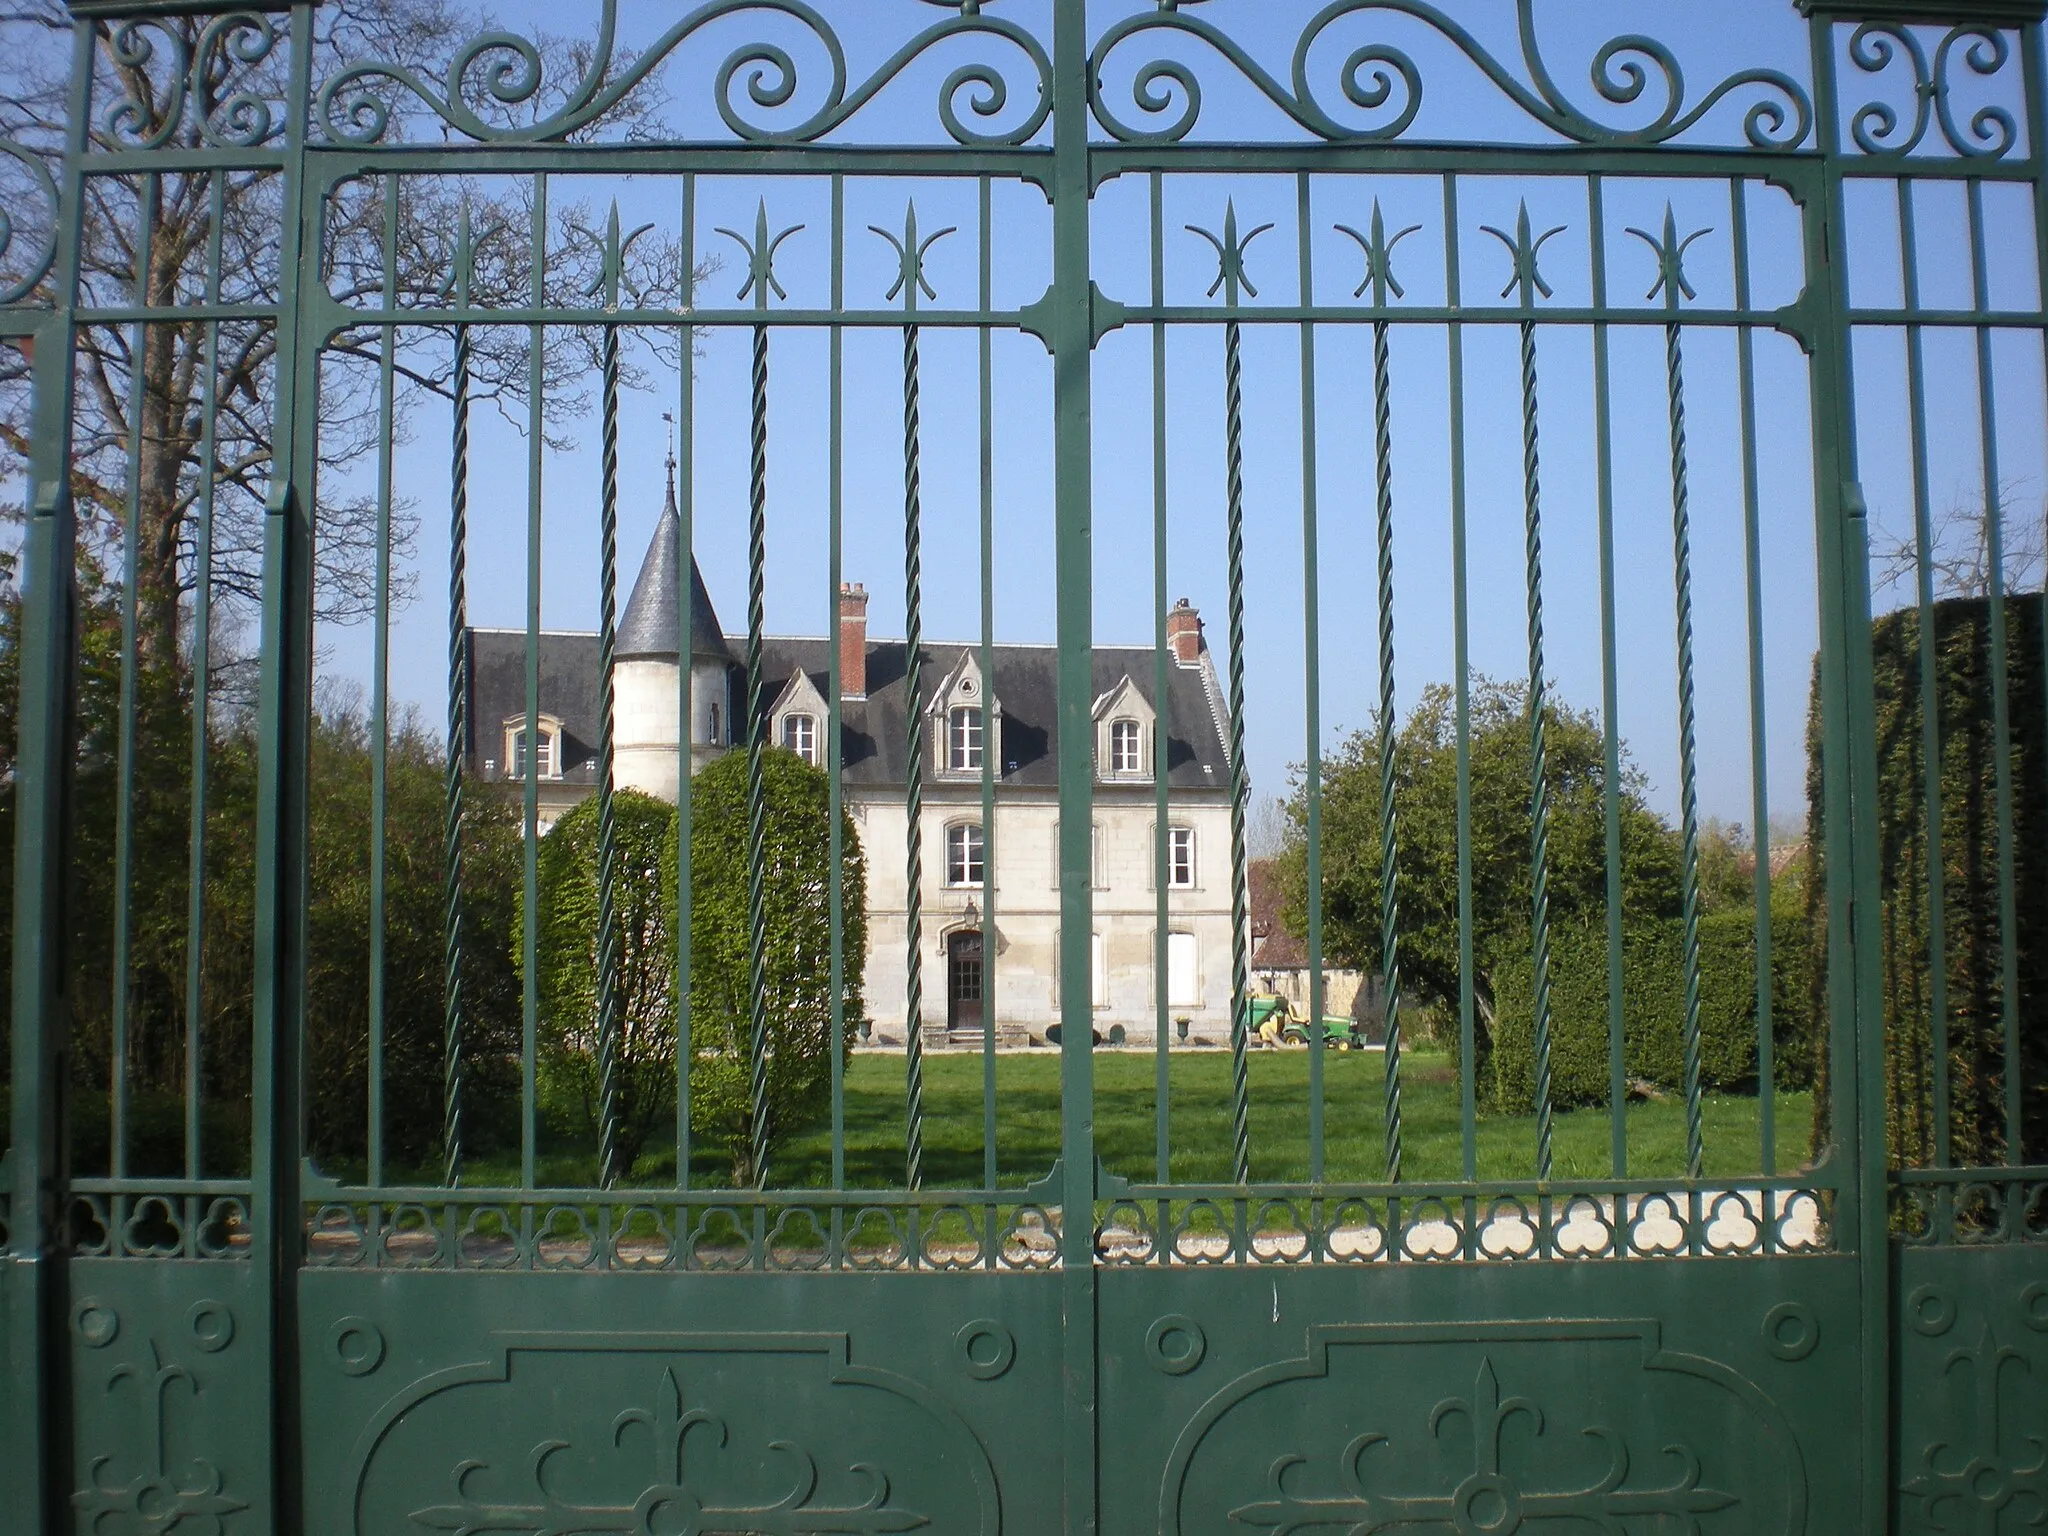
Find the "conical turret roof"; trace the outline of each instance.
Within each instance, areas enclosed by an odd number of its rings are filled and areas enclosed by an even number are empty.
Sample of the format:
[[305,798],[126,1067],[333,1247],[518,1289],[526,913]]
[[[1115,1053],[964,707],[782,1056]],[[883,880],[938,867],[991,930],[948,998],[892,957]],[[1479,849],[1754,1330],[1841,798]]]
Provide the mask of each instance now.
[[[680,659],[677,623],[682,559],[679,514],[672,477],[663,511],[652,536],[618,630],[616,652],[619,659]],[[692,635],[691,660],[732,663],[734,659],[694,557],[690,561]]]

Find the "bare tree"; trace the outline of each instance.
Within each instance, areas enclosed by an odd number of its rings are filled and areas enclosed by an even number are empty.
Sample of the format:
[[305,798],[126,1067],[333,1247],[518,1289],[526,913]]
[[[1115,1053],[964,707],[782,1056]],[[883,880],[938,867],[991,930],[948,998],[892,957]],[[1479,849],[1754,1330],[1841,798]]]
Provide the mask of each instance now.
[[[116,569],[133,539],[139,667],[176,676],[189,636],[191,592],[204,580],[222,612],[246,614],[260,598],[263,499],[272,473],[278,326],[246,318],[85,327],[77,345],[78,406],[72,489],[85,534]],[[320,256],[326,291],[341,306],[399,307],[427,323],[390,332],[375,324],[342,332],[326,345],[318,402],[315,602],[322,620],[347,622],[372,612],[380,530],[375,502],[350,477],[381,445],[379,378],[387,334],[396,337],[393,367],[401,392],[450,393],[452,351],[430,312],[444,307],[464,217],[476,235],[473,302],[525,303],[531,290],[532,181],[423,175],[351,180],[327,198]],[[272,170],[169,170],[88,177],[84,189],[79,301],[88,307],[275,304],[283,275],[282,179]],[[99,23],[92,138],[103,148],[263,140],[282,119],[289,46],[260,26],[175,16],[128,24]],[[492,26],[489,18],[446,0],[335,0],[316,11],[315,75],[370,57],[435,75],[461,42]],[[60,0],[27,0],[0,12],[14,83],[0,99],[0,136],[30,151],[53,176],[65,130],[70,15]],[[525,427],[531,334],[524,326],[473,328],[471,396]],[[541,287],[549,305],[584,308],[600,222],[583,203],[552,208]],[[567,325],[544,330],[542,373],[554,433],[589,410],[588,391],[560,386],[595,367],[596,335]],[[629,282],[646,303],[681,302],[679,245],[659,240],[640,244]],[[666,102],[650,81],[582,133],[645,138],[657,130]],[[26,390],[0,388],[0,484],[19,476],[30,442]],[[591,59],[587,45],[539,37],[545,81],[577,80]],[[479,69],[465,85],[478,112],[546,114],[549,91],[511,108],[491,98]],[[393,519],[394,567],[403,572],[414,520],[402,501]],[[19,380],[27,361],[0,349],[0,385]],[[674,348],[673,334],[642,341]]]
[[[2012,594],[2041,588],[2048,551],[2048,504],[2022,499],[2023,481],[2003,483],[1992,502],[1959,496],[1930,516],[1925,560],[1934,598],[1990,596],[1994,530],[1991,509],[1996,509],[2004,591]],[[1896,591],[1909,603],[1917,593],[1923,557],[1918,533],[1909,527],[1903,534],[1884,528],[1873,541],[1872,565],[1878,591]]]

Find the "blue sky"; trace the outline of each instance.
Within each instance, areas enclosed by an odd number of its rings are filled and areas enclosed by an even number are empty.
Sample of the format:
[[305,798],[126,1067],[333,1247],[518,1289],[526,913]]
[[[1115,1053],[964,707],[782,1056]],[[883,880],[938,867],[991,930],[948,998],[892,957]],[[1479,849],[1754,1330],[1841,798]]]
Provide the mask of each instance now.
[[[1245,335],[1249,733],[1255,786],[1277,793],[1307,753],[1300,329],[1253,324]],[[1621,732],[1667,813],[1678,802],[1670,482],[1662,327],[1616,327],[1611,356]],[[1703,810],[1751,820],[1747,626],[1733,333],[1701,328],[1686,335]],[[1378,697],[1368,327],[1322,326],[1316,337],[1323,745],[1366,723]],[[1775,812],[1803,808],[1803,717],[1817,628],[1806,359],[1791,338],[1759,332],[1757,358],[1770,799]],[[1545,591],[1549,670],[1564,700],[1597,709],[1601,691],[1591,332],[1555,326],[1541,333]],[[1400,699],[1452,676],[1446,330],[1397,327],[1393,352]],[[1468,326],[1465,342],[1473,666],[1496,677],[1526,676],[1518,352],[1512,326]],[[1099,641],[1149,644],[1153,625],[1151,330],[1130,327],[1106,337],[1096,355],[1095,614]],[[1599,103],[1586,72],[1602,41],[1626,30],[1666,39],[1685,67],[1689,102],[1735,69],[1772,66],[1806,82],[1806,29],[1789,4],[1537,3],[1542,50],[1564,94],[1605,121],[1640,122],[1647,110]],[[824,535],[829,394],[824,332],[787,330],[774,336],[767,617],[773,632],[820,632],[829,614]],[[996,633],[1004,641],[1050,641],[1053,631],[1050,361],[1030,336],[995,336]],[[927,331],[924,343],[925,628],[929,637],[970,640],[979,633],[979,432],[972,333]],[[1178,328],[1168,351],[1169,594],[1198,604],[1221,659],[1225,602],[1220,328]],[[902,632],[899,333],[852,331],[845,340],[845,572],[872,592],[874,633]],[[748,335],[711,332],[697,374],[697,555],[728,630],[744,622]],[[393,620],[393,696],[437,718],[443,705],[448,415],[443,403],[413,403],[396,479],[419,516],[419,596]],[[1248,257],[1263,303],[1294,301],[1298,269],[1292,177],[1174,178],[1165,193],[1168,302],[1204,304],[1215,255],[1185,224],[1219,228],[1228,197],[1246,226],[1277,220]],[[1334,224],[1365,225],[1377,197],[1393,226],[1422,225],[1398,254],[1409,303],[1442,303],[1446,259],[1440,179],[1389,175],[1315,178],[1311,227],[1319,298],[1349,296],[1360,256]],[[1588,303],[1593,277],[1583,179],[1463,180],[1458,248],[1467,302],[1490,302],[1509,275],[1506,254],[1479,226],[1511,227],[1525,197],[1539,228],[1566,227],[1542,254],[1559,305]],[[848,183],[848,302],[879,307],[895,258],[867,225],[899,228],[911,194],[923,228],[962,227],[934,249],[929,274],[944,303],[973,301],[979,255],[972,184]],[[1380,15],[1335,28],[1310,61],[1331,82],[1347,48],[1371,37],[1409,47],[1426,84],[1414,138],[1548,140],[1488,79],[1413,17]],[[1616,303],[1641,302],[1656,265],[1625,227],[1657,228],[1669,199],[1684,229],[1709,229],[1687,258],[1703,306],[1733,302],[1728,183],[1619,180],[1605,188],[1607,274]],[[793,306],[827,304],[828,190],[821,178],[700,181],[697,247],[724,260],[707,303],[729,304],[744,269],[718,225],[748,231],[764,194],[777,227],[802,223],[777,265]],[[475,422],[471,620],[516,627],[525,620],[526,447],[517,427],[485,412]],[[544,468],[544,625],[594,628],[597,612],[595,416]],[[1888,332],[1858,342],[1865,483],[1880,530],[1911,526],[1901,344]],[[1929,342],[1935,505],[1978,496],[1976,359],[1967,339]],[[2041,508],[2043,375],[2039,336],[2019,332],[1996,343],[2004,474],[2029,517]],[[621,602],[659,509],[672,378],[624,405]],[[1050,277],[1050,215],[1035,189],[1003,183],[994,198],[995,304],[1035,300]],[[1148,187],[1128,177],[1103,187],[1095,215],[1097,281],[1112,298],[1141,303],[1149,291]],[[709,129],[711,72],[738,42],[772,33],[809,69],[821,58],[797,26],[735,21],[683,48],[664,73],[683,129]],[[1745,192],[1757,302],[1787,303],[1798,293],[1797,211],[1783,191],[1755,183]],[[1198,139],[1300,137],[1212,54],[1190,47],[1206,89]],[[853,142],[924,139],[939,81],[966,53],[922,60],[843,133]],[[1193,14],[1227,28],[1283,80],[1294,38],[1314,7],[1296,0],[1214,0]],[[1849,262],[1857,302],[1883,303],[1896,282],[1896,204],[1854,197]],[[936,12],[908,0],[825,7],[839,22],[855,80]],[[2029,207],[2023,191],[1989,207],[1995,299],[2033,308]],[[556,179],[555,198],[619,199],[628,219],[678,227],[680,183],[648,177]],[[1930,303],[1967,278],[1944,188],[1919,203]],[[1472,0],[1451,9],[1511,72],[1525,79],[1511,0]],[[370,635],[363,628],[322,634],[324,674],[365,677]],[[525,0],[498,8],[507,26],[571,30],[579,17]],[[1759,91],[1724,102],[1696,137],[1726,144]],[[627,3],[622,40],[643,43],[673,10]],[[1003,0],[989,9],[1044,34],[1049,0]],[[2004,78],[1958,84],[1968,108],[2013,99]],[[1135,48],[1107,68],[1112,98],[1152,54]],[[1871,80],[1867,94],[1910,108],[1898,71]],[[1149,5],[1091,5],[1097,28]]]

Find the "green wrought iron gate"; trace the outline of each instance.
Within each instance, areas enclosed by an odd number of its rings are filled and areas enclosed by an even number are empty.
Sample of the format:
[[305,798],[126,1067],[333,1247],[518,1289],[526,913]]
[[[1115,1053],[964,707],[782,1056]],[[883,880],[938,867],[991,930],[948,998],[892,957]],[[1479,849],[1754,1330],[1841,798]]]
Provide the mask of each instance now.
[[[1702,94],[1670,45],[1595,37],[1589,84],[1560,84],[1536,0],[714,0],[637,19],[596,5],[564,19],[582,50],[388,32],[312,4],[78,1],[62,139],[0,139],[0,332],[23,508],[8,811],[15,843],[8,1147],[0,1181],[0,1509],[9,1530],[567,1532],[1537,1530],[1746,1533],[2023,1530],[2048,1519],[2048,1169],[2040,1001],[2048,606],[2024,564],[2045,466],[2048,68],[2038,0],[1759,0],[1674,8],[1718,82]],[[727,534],[746,575],[734,815],[741,1002],[727,1012],[691,918],[701,600],[686,568],[667,595],[683,651],[672,715],[679,838],[667,871],[626,866],[621,483],[662,439],[625,403],[662,345],[678,548]],[[576,540],[596,597],[590,1144],[570,1156],[546,1139],[564,1024],[544,988],[544,825],[571,745],[543,697],[542,554]],[[848,562],[850,395],[902,392],[890,559],[903,561],[900,676],[826,641],[818,738],[770,736],[769,546],[792,502],[821,503],[820,625],[839,619]],[[1255,1021],[1248,767],[1264,699],[1286,691],[1248,661],[1277,611],[1299,645],[1288,654],[1307,1016],[1337,960],[1376,972],[1384,1049],[1306,1052],[1296,1119]],[[772,981],[769,747],[789,745],[824,767],[829,937],[801,963],[828,978],[814,1179],[777,1119],[784,1060],[799,1052]],[[1011,414],[1035,423],[1044,516],[1016,548],[1048,548],[1051,745],[1041,794],[1008,758],[1021,708],[995,613],[1022,611],[996,552]],[[1641,800],[1622,731],[1649,674],[1667,727],[1675,999],[1645,997],[1627,889]],[[1733,744],[1755,830],[1736,903],[1755,982],[1734,1029],[1705,1000],[1702,761]],[[319,700],[341,544],[367,628],[366,839],[335,845]],[[631,1111],[633,914],[667,881],[680,934],[667,976],[673,1144]],[[1098,1096],[1096,912],[1143,936],[1148,1124]],[[879,1176],[857,1146],[855,944],[904,968],[876,1034],[899,1034],[902,1154]],[[1057,1155],[1006,1151],[1025,1113],[998,1031],[1029,990],[1049,991],[1059,1032]],[[1159,719],[1130,757],[1099,727],[1098,594],[1137,591],[1143,658],[1125,677]],[[493,540],[523,552],[505,721],[482,717],[476,626]],[[1525,843],[1485,847],[1475,756],[1489,707],[1520,732]],[[1211,1056],[1183,1051],[1174,927],[1201,888],[1213,907]],[[924,645],[928,541],[980,564],[977,640]],[[339,985],[320,969],[336,924],[367,934],[359,1023],[338,1055],[307,1021]],[[398,619],[409,506],[431,530],[446,663]],[[1118,908],[1097,849],[1098,806],[1149,818],[1137,906]],[[970,948],[978,1078],[942,1094],[934,1044]],[[1672,1020],[1661,1151],[1629,1106],[1649,1013]],[[547,472],[573,373],[597,448],[584,484]],[[859,751],[902,765],[898,819],[845,813]],[[1207,568],[1225,619],[1204,663],[1168,581]],[[1407,729],[1435,709],[1448,802],[1426,805]],[[851,929],[855,837],[900,909]],[[892,685],[909,701],[890,742],[858,736],[850,702]],[[968,468],[941,496],[921,475],[941,408]],[[959,727],[928,712],[970,657],[985,685]],[[1449,897],[1432,911],[1402,839],[1441,849]],[[416,762],[394,698],[448,701]],[[319,1108],[345,1079],[363,1118],[324,1151]],[[446,490],[410,482],[413,442],[445,443]],[[744,494],[701,494],[698,456],[729,454]],[[1028,912],[1029,865],[1056,863],[1056,914]],[[1006,936],[1044,927],[1057,964],[1039,974]],[[1975,520],[1943,520],[1941,468],[1975,497]],[[1786,927],[1782,844],[1803,865],[1804,906]],[[1201,709],[1173,714],[1182,669],[1208,667]],[[1489,912],[1512,907],[1512,961],[1487,953]],[[1594,1001],[1571,991],[1567,953],[1598,956]],[[1576,714],[1559,677],[1599,678],[1600,708]],[[1776,1123],[1813,1082],[1816,1135]],[[478,953],[510,910],[515,962]],[[1331,588],[1322,566],[1350,561],[1366,597]],[[1754,1131],[1714,1087],[1747,1080]]]

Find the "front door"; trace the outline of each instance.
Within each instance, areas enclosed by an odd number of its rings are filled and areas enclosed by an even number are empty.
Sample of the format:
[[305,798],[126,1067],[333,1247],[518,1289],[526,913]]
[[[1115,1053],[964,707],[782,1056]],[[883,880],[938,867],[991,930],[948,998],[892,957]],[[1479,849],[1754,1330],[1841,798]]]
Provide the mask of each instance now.
[[948,968],[948,1031],[979,1031],[983,1025],[984,968],[982,932],[974,930],[965,930],[949,935],[947,942]]

